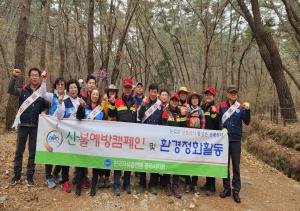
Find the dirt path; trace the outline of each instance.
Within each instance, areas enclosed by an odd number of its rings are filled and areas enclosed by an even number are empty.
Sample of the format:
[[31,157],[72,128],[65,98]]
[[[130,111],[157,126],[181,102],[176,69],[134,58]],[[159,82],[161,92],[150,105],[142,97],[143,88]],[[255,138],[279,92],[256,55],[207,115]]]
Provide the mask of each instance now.
[[[233,210],[300,210],[300,184],[258,160],[243,150],[241,165],[242,187],[241,195],[242,204],[235,204],[231,198],[222,199],[216,194],[211,197],[206,197],[202,191],[199,196],[191,194],[185,194],[181,200],[165,196],[161,190],[158,196],[154,196],[149,193],[138,195],[134,194],[130,195],[124,193],[118,198],[114,196],[111,189],[105,190],[98,190],[97,195],[93,198],[88,195],[86,190],[80,198],[76,198],[74,192],[69,194],[62,192],[59,187],[51,191],[46,187],[44,177],[44,167],[38,165],[35,177],[36,187],[29,189],[26,187],[24,182],[12,188],[8,186],[12,173],[13,159],[16,135],[15,133],[0,135],[0,162],[1,166],[0,173],[0,198],[7,197],[5,201],[0,204],[0,210],[160,210]],[[222,191],[221,179],[217,179],[217,192]],[[200,178],[200,185],[203,186],[204,178]],[[25,167],[27,161],[25,161],[23,166]],[[25,157],[27,157],[27,151]]]

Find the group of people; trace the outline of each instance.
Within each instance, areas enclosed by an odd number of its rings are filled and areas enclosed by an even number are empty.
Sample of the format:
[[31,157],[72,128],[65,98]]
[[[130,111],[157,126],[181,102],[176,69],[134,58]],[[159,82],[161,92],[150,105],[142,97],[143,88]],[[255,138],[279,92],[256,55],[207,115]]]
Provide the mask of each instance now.
[[[209,86],[202,95],[195,92],[189,92],[186,87],[181,87],[175,92],[171,93],[166,89],[160,89],[157,84],[153,83],[148,86],[148,93],[146,97],[143,83],[139,82],[134,85],[132,78],[122,78],[122,92],[113,84],[109,85],[103,97],[96,86],[97,79],[92,75],[88,76],[85,85],[80,81],[73,79],[67,81],[62,77],[57,78],[53,85],[53,92],[47,91],[47,72],[42,72],[37,68],[31,68],[28,73],[29,84],[20,87],[16,87],[16,79],[21,75],[21,70],[13,69],[8,88],[8,93],[19,97],[19,104],[20,108],[16,117],[18,131],[14,164],[14,175],[11,180],[11,186],[15,186],[21,178],[23,155],[28,137],[29,158],[27,168],[27,177],[26,182],[28,187],[34,186],[35,156],[37,137],[37,131],[39,114],[46,113],[60,119],[65,118],[89,119],[137,123],[144,124],[163,125],[179,127],[186,127],[213,130],[226,130],[229,138],[229,165],[231,157],[233,168],[233,177],[231,186],[228,164],[228,177],[223,180],[224,191],[219,195],[222,199],[232,194],[235,202],[240,203],[239,193],[241,188],[240,173],[240,163],[242,128],[243,122],[248,125],[250,121],[250,108],[249,103],[238,103],[238,89],[234,86],[229,86],[227,90],[227,100],[217,106],[215,102],[216,90]],[[111,171],[107,169],[92,169],[92,180],[88,180],[88,168],[76,167],[73,180],[69,182],[69,166],[59,166],[45,165],[45,174],[48,187],[53,188],[60,184],[64,192],[71,192],[73,183],[76,187],[75,195],[81,196],[81,189],[90,187],[90,195],[95,196],[97,187],[104,188],[110,188]],[[151,172],[148,186],[145,172],[136,172],[135,175],[138,181],[137,192],[141,193],[145,191],[147,187],[152,194],[156,195],[159,187],[163,188],[168,196],[173,195],[178,198],[182,197],[179,186],[180,179],[184,181],[186,193],[190,192],[199,193],[198,176],[160,174]],[[131,186],[131,171],[113,170],[113,190],[117,197],[121,195],[121,180],[123,180],[123,188],[129,195],[132,191]],[[207,177],[204,188],[207,195],[213,195],[216,190],[214,177]],[[156,104],[155,109],[149,109]]]

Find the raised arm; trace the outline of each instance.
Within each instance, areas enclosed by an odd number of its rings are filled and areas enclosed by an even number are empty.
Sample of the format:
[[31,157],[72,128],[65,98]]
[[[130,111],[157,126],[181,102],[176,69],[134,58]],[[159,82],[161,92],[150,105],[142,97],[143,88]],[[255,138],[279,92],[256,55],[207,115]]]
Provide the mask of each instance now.
[[17,87],[16,84],[17,77],[19,77],[21,73],[21,70],[19,69],[13,69],[12,74],[12,76],[9,82],[8,89],[8,94],[14,95],[16,96],[20,96],[21,92],[21,87]]

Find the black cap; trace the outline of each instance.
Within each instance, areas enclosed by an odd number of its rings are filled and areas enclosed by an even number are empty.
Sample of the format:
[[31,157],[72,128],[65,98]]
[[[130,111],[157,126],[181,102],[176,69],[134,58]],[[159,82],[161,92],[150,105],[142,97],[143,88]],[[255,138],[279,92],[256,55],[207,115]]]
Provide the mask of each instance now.
[[136,87],[140,85],[143,87],[144,86],[142,82],[138,82],[136,85]]
[[230,85],[229,87],[228,85],[227,91],[228,93],[233,92],[233,91],[238,92],[238,88],[236,86],[232,85]]

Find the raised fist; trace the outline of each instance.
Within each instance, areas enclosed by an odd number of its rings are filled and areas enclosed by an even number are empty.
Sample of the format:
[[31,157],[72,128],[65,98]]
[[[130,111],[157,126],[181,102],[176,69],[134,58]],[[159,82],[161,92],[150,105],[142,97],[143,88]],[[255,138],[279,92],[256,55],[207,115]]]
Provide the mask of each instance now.
[[46,80],[48,75],[48,71],[46,68],[42,73],[41,75],[44,81],[45,80]]
[[243,104],[245,109],[248,110],[250,109],[250,103],[248,102],[244,102],[244,104]]
[[110,103],[114,103],[115,101],[115,95],[111,95],[113,96],[110,96],[109,101]]
[[13,76],[17,77],[21,74],[21,70],[19,69],[13,69],[12,74]]
[[58,98],[59,104],[63,104],[62,103],[64,99],[64,95],[60,95]]
[[149,103],[149,98],[145,96],[142,101],[142,103],[144,106]]
[[187,115],[188,112],[188,108],[184,106],[181,106],[180,109],[181,113],[183,116]]
[[81,107],[84,107],[85,105],[85,101],[81,98],[79,98],[79,102]]

